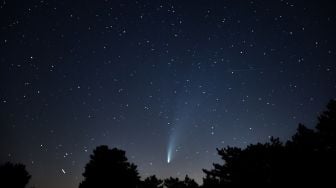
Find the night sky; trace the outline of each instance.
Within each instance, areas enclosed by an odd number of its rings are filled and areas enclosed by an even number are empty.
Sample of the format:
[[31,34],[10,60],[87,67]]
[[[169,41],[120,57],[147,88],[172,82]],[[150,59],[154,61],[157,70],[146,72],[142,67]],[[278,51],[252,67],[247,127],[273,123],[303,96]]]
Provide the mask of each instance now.
[[201,184],[203,175],[202,168],[210,168],[213,162],[221,161],[215,150],[228,145],[243,147],[252,143],[267,141],[270,136],[278,137],[283,141],[289,139],[296,129],[299,121],[312,128],[315,124],[317,115],[336,94],[336,14],[334,1],[258,0],[253,1],[233,0],[204,0],[200,1],[156,0],[123,1],[119,0],[72,1],[66,0],[27,0],[23,1],[1,0],[0,7],[0,162],[10,161],[24,163],[32,176],[31,184],[39,188],[77,187],[82,178],[82,173],[92,151],[97,146],[102,144],[125,150],[129,160],[137,165],[142,177],[155,174],[159,177],[183,177],[187,174]]

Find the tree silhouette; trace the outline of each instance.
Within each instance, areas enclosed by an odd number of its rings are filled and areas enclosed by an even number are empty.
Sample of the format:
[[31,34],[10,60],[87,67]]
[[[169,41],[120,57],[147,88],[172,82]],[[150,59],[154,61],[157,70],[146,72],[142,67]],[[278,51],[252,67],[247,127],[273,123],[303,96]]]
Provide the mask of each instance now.
[[301,182],[325,184],[335,184],[334,180],[336,177],[333,173],[329,173],[336,168],[336,160],[335,162],[336,154],[336,119],[336,100],[331,100],[327,106],[327,110],[321,113],[318,118],[318,122],[315,130],[306,128],[304,125],[300,124],[298,128],[297,133],[292,137],[292,141],[288,141],[286,146],[289,151],[293,157],[290,162],[291,162],[292,167],[290,172],[291,176],[295,175],[297,183]]
[[327,108],[327,110],[322,113],[318,118],[318,123],[316,127],[318,131],[319,136],[321,140],[321,144],[323,144],[323,149],[326,151],[335,153],[336,151],[336,104],[336,100],[332,100],[328,103]]
[[318,122],[315,130],[307,128],[303,124],[299,124],[296,134],[286,144],[282,144],[278,139],[271,138],[270,143],[260,144],[252,144],[243,149],[235,147],[229,147],[222,149],[217,149],[218,153],[224,161],[224,164],[213,164],[214,169],[208,170],[202,169],[206,175],[203,182],[203,187],[228,187],[260,185],[262,186],[297,185],[310,185],[314,184],[325,185],[335,185],[336,173],[332,173],[336,168],[336,127],[336,100],[331,100],[327,106],[327,110],[322,113],[318,118]]
[[0,187],[21,188],[25,188],[28,183],[31,177],[25,168],[25,165],[21,164],[13,164],[8,162],[0,166]]
[[190,176],[186,175],[184,181],[183,181],[185,188],[197,188],[200,186],[194,181],[196,180],[194,180],[188,177]]
[[204,180],[204,187],[216,187],[234,185],[234,186],[251,185],[272,185],[272,182],[278,182],[277,175],[280,169],[281,160],[280,156],[282,156],[284,151],[282,143],[277,139],[272,138],[270,143],[249,145],[246,149],[242,149],[235,147],[229,147],[222,149],[217,149],[218,153],[225,162],[223,165],[219,164],[214,164],[214,169],[210,170],[202,170],[206,173],[206,177]]
[[320,146],[319,154],[317,159],[323,163],[319,165],[317,170],[322,171],[322,173],[319,173],[319,179],[323,179],[327,185],[328,184],[335,185],[335,181],[336,177],[335,173],[329,173],[335,171],[336,167],[336,110],[336,100],[331,100],[327,106],[327,110],[322,113],[318,118],[318,123],[316,127],[318,136],[318,139]]
[[128,162],[125,155],[125,151],[117,149],[118,148],[109,149],[108,146],[102,145],[104,146],[99,146],[93,151],[93,155],[90,156],[91,160],[85,167],[85,171],[83,175],[85,179],[80,183],[79,188],[95,188],[97,187],[102,188],[121,187],[130,188],[134,188],[138,186],[140,182],[140,177],[139,177],[136,165]]
[[197,188],[199,187],[197,183],[192,179],[191,179],[186,175],[185,179],[182,181],[178,179],[180,178],[173,178],[171,177],[164,180],[164,186],[167,188]]
[[142,183],[142,187],[145,188],[163,188],[163,181],[159,179],[154,175],[151,176],[146,178]]
[[171,177],[164,180],[164,186],[168,188],[184,188],[184,184],[182,180],[181,182],[178,178],[175,178]]

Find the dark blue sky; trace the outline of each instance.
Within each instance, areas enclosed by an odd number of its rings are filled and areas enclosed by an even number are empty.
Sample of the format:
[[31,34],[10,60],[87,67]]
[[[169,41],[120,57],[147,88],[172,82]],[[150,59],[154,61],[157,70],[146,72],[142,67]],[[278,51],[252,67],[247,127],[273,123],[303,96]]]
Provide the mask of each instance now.
[[[290,138],[300,121],[310,127],[314,126],[318,112],[322,111],[328,100],[335,97],[336,85],[335,67],[336,52],[335,43],[336,23],[335,4],[332,0],[324,1],[256,0],[252,1],[234,0],[195,1],[157,0],[124,1],[118,0],[76,1],[46,0],[9,1],[1,0],[0,5],[0,129],[1,150],[0,162],[10,161],[25,163],[32,176],[32,184],[38,188],[77,187],[90,154],[96,146],[103,144],[125,150],[128,158],[137,165],[142,177],[155,174],[161,177],[184,177],[186,173],[201,183],[203,175],[201,168],[209,168],[213,162],[219,161],[215,147],[236,146],[243,147],[250,143],[265,142],[272,136],[279,137],[284,141]],[[168,152],[170,160],[167,164]]]

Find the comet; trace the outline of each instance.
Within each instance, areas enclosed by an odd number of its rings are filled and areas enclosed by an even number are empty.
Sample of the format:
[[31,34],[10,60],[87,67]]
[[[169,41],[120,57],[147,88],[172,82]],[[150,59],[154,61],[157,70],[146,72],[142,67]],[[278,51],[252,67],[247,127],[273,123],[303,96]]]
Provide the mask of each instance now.
[[170,151],[169,153],[168,151],[167,158],[167,162],[169,165],[171,158]]
[[173,149],[175,144],[174,139],[175,141],[174,136],[175,135],[171,135],[170,139],[168,143],[167,152],[167,163],[169,164],[171,161],[173,157]]

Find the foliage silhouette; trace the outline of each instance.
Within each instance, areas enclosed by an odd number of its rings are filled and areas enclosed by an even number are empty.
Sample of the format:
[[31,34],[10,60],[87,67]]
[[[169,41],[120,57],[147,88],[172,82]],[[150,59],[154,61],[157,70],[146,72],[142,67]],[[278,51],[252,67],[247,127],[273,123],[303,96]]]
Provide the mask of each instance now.
[[163,188],[163,181],[159,179],[154,175],[153,175],[151,176],[150,176],[145,179],[144,180],[142,183],[141,187],[146,188]]
[[288,141],[286,147],[294,158],[290,160],[292,167],[290,173],[291,177],[296,177],[295,180],[299,183],[304,182],[308,184],[316,184],[335,185],[334,179],[336,178],[335,173],[330,173],[335,170],[336,166],[336,133],[336,100],[331,100],[327,106],[327,110],[323,112],[319,115],[316,130],[309,129],[301,124],[299,126],[296,134],[292,137],[292,141]]
[[247,146],[247,148],[243,150],[239,148],[235,147],[229,147],[222,149],[217,149],[218,153],[225,162],[225,165],[214,164],[214,169],[209,171],[207,170],[202,170],[206,173],[206,177],[204,180],[204,187],[217,187],[225,185],[227,186],[230,185],[238,186],[247,185],[269,185],[273,182],[277,180],[278,171],[274,171],[276,166],[279,171],[282,163],[280,156],[282,156],[284,151],[282,143],[277,139],[272,138],[271,143],[261,144],[260,143],[252,145]]
[[31,177],[25,168],[25,165],[21,164],[13,164],[8,162],[0,166],[0,185],[1,187],[20,188],[25,188],[28,183]]
[[322,113],[318,118],[316,130],[310,129],[301,124],[298,127],[297,132],[292,138],[292,140],[288,141],[284,144],[277,139],[271,138],[270,143],[260,144],[252,144],[243,149],[235,147],[229,147],[221,149],[217,149],[218,153],[224,161],[224,164],[213,164],[213,169],[209,170],[203,169],[206,176],[203,180],[203,187],[231,187],[253,185],[265,186],[294,185],[310,185],[314,184],[325,185],[335,185],[335,180],[336,176],[333,172],[336,166],[335,160],[336,156],[336,136],[336,100],[331,100],[327,106],[327,110]]
[[186,175],[184,181],[183,181],[185,188],[197,188],[200,186],[194,181],[196,180],[194,180],[188,177],[190,176]]
[[181,182],[178,178],[175,178],[171,177],[164,180],[164,186],[168,188],[183,188],[184,184],[182,180]]
[[192,179],[191,179],[186,175],[184,180],[183,181],[178,178],[173,178],[171,177],[164,180],[164,186],[167,188],[197,188],[199,187],[197,183]]
[[136,165],[128,162],[125,155],[125,151],[114,148],[109,150],[108,146],[102,145],[104,146],[99,146],[93,151],[93,155],[90,156],[91,160],[85,167],[85,171],[83,175],[85,179],[80,183],[79,188],[97,188],[95,187],[104,188],[118,187],[133,188],[138,187],[140,183],[140,177],[139,177]]

